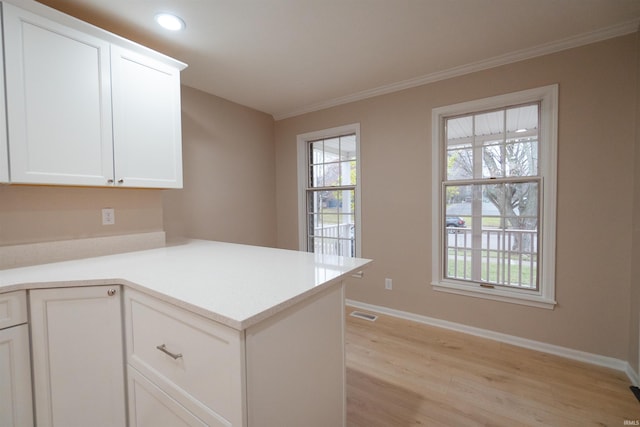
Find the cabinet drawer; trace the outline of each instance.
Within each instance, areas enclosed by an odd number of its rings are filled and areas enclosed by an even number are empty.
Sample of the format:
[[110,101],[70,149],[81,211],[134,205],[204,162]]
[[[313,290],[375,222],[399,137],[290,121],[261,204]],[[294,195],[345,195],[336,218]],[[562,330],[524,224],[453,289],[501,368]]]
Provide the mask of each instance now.
[[0,294],[0,329],[2,329],[27,322],[27,314],[26,291],[15,291],[7,293]]
[[130,419],[130,426],[145,427],[168,426],[177,427],[181,426],[188,427],[228,427],[232,425],[221,419],[201,405],[189,405],[189,402],[177,401],[141,374],[135,368],[129,367],[129,375],[128,384],[129,398],[132,404],[129,405]]
[[244,345],[239,331],[230,328],[142,293],[128,289],[125,293],[126,309],[125,319],[126,325],[128,363],[170,395],[179,395],[196,401],[211,409],[233,425],[241,425],[243,417],[243,383]]

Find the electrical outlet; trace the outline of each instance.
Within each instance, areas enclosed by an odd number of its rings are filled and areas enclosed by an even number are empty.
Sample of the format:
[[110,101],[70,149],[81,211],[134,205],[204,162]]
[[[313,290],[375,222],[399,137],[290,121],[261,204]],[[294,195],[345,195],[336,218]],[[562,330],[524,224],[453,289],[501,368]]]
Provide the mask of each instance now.
[[392,286],[393,286],[391,278],[385,278],[385,289],[390,290],[392,290]]
[[102,225],[114,225],[115,223],[115,212],[113,208],[103,208],[102,211]]

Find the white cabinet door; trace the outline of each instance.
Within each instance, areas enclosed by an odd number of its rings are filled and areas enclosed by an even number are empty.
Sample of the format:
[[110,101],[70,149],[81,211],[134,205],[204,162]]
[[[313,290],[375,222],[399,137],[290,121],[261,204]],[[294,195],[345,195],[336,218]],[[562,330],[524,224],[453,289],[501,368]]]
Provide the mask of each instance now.
[[95,286],[97,287],[43,289],[30,291],[34,394],[37,427],[59,426],[121,427],[126,425],[125,392],[123,354],[122,321],[120,287]]
[[182,188],[182,155],[181,132],[180,81],[180,70],[149,58],[116,46],[112,46],[112,77],[113,127],[116,186],[136,187]]
[[0,426],[7,427],[33,426],[33,415],[31,385],[30,363],[28,333],[28,326],[24,324],[6,329],[0,331]]
[[7,118],[11,175],[11,182],[74,185],[107,185],[113,178],[113,167],[109,43],[3,2],[4,46],[5,50]]

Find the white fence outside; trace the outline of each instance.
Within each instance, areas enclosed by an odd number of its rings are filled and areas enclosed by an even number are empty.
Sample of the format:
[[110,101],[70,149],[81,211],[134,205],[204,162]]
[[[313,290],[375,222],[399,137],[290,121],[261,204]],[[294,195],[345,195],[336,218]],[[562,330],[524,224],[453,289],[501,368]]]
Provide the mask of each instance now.
[[314,233],[313,240],[315,253],[322,253],[332,255],[338,255],[351,257],[355,256],[355,247],[354,224],[348,223],[342,224],[332,224],[314,228]]
[[537,230],[483,228],[480,235],[474,237],[471,228],[447,227],[446,268],[447,277],[465,280],[479,280],[486,283],[531,289],[537,289],[537,263],[538,257]]

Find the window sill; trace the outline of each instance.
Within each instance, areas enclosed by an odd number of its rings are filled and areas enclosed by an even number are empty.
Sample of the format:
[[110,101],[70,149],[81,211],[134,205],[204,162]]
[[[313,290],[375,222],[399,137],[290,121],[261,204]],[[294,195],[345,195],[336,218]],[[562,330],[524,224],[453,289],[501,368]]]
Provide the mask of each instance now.
[[476,287],[454,283],[442,282],[432,282],[432,286],[434,290],[444,292],[492,300],[553,310],[557,302],[553,299],[538,295],[525,294],[501,289]]

